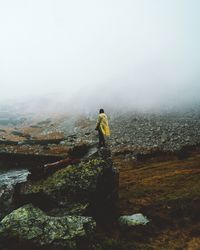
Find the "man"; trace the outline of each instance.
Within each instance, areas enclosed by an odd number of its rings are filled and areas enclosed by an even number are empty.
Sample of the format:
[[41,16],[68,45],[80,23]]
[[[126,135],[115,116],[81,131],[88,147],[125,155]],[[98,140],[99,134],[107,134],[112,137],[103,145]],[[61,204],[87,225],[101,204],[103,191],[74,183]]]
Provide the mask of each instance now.
[[96,126],[95,130],[98,130],[99,136],[99,147],[105,147],[105,140],[104,136],[110,136],[110,131],[108,123],[108,119],[103,109],[100,109],[98,117]]

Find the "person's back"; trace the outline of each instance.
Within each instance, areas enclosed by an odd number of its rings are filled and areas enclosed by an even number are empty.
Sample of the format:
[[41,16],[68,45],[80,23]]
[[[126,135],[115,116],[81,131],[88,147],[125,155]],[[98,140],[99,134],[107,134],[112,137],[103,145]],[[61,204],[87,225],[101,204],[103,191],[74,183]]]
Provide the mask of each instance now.
[[96,126],[96,130],[98,130],[99,134],[99,147],[101,147],[101,146],[105,147],[105,140],[104,136],[110,136],[110,129],[109,127],[107,115],[105,114],[103,109],[100,109],[98,117]]

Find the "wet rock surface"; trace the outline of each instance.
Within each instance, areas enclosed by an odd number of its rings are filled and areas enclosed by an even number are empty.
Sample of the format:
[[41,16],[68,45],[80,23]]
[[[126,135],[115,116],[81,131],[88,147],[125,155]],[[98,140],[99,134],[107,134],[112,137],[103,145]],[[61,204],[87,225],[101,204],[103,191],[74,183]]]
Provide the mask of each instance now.
[[29,171],[26,169],[13,169],[9,170],[6,171],[2,172],[1,171],[0,178],[0,187],[5,186],[10,186],[14,185],[18,183],[25,182],[27,179],[27,175],[28,177]]
[[25,182],[29,173],[29,171],[25,169],[19,170],[14,170],[10,169],[9,171],[5,171],[4,169],[4,172],[0,174],[0,219],[1,219],[15,208],[14,201],[15,185],[18,183]]

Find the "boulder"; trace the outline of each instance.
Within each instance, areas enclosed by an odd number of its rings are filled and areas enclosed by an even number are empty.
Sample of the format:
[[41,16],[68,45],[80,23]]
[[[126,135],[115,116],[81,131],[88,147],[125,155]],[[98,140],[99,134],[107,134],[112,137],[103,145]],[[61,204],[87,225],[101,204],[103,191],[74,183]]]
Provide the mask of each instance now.
[[32,249],[40,247],[51,249],[77,249],[78,244],[84,239],[89,238],[92,233],[94,232],[96,225],[95,221],[91,217],[75,216],[54,217],[46,215],[44,212],[30,204],[28,204],[15,210],[4,218],[0,223],[0,232],[1,246],[7,247],[15,241],[16,248],[26,246],[26,249]]
[[110,214],[115,216],[114,210],[117,210],[118,190],[118,182],[119,178],[118,173],[112,165],[111,159],[106,160],[102,157],[96,157],[87,161],[83,161],[77,165],[71,165],[59,170],[47,178],[46,179],[34,182],[30,182],[19,184],[15,194],[15,199],[17,202],[16,206],[21,206],[28,203],[32,203],[46,212],[56,211],[66,209],[69,214],[73,214],[76,210],[76,214],[89,215],[96,217],[106,216]]
[[[71,201],[86,201],[91,198],[94,193],[96,189],[97,184],[98,176],[102,174],[103,170],[103,161],[97,160],[93,160],[91,161],[82,163],[78,165],[70,165],[62,169],[57,171],[51,176],[43,180],[38,181],[31,183],[25,183],[20,186],[20,198],[24,199],[28,201],[40,199],[41,196],[44,200],[48,200],[57,205],[66,204]],[[39,206],[41,205],[37,204]]]
[[138,214],[134,214],[129,216],[128,215],[126,216],[121,216],[118,221],[121,226],[126,226],[128,227],[141,225],[145,225],[150,222],[149,221],[143,214],[139,213]]

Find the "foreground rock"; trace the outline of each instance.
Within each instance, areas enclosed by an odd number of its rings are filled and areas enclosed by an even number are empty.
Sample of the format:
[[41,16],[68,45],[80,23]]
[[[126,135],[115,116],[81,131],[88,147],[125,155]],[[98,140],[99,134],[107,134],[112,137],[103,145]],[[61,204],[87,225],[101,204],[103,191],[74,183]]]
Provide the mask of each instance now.
[[[42,179],[35,178],[35,173],[31,172],[34,177],[23,183],[18,183],[6,199],[10,199],[8,205],[4,204],[4,216],[9,213],[0,223],[0,249],[10,250],[13,249],[38,249],[42,250],[75,249],[90,249],[86,246],[93,244],[93,240],[89,238],[90,232],[93,232],[96,225],[94,219],[97,221],[105,221],[108,223],[112,220],[116,219],[118,215],[118,187],[119,177],[118,172],[113,165],[111,157],[111,153],[107,148],[94,153],[78,163],[73,161],[70,165],[64,166],[69,161],[62,161],[47,165],[48,168],[53,168],[53,172],[42,176]],[[60,166],[62,168],[57,170]]]
[[3,219],[0,224],[0,239],[3,240],[2,245],[9,247],[9,244],[15,241],[17,246],[15,247],[24,246],[28,249],[35,247],[48,247],[48,249],[77,249],[78,244],[80,243],[82,239],[87,238],[94,232],[96,225],[95,221],[89,217],[76,216],[54,217],[48,216],[43,212],[39,209],[34,207],[30,204],[28,204],[14,211]]
[[19,184],[18,189],[15,195],[15,199],[17,200],[17,207],[29,203],[33,203],[34,205],[51,214],[57,215],[57,212],[60,216],[61,211],[64,211],[64,215],[69,214],[77,214],[94,216],[95,218],[100,217],[108,217],[116,215],[118,194],[118,173],[112,165],[112,161],[110,161],[106,155],[106,159],[102,157],[96,157],[85,162],[84,161],[77,165],[70,165],[56,172],[51,176],[43,180],[32,182],[28,182],[23,184]]

